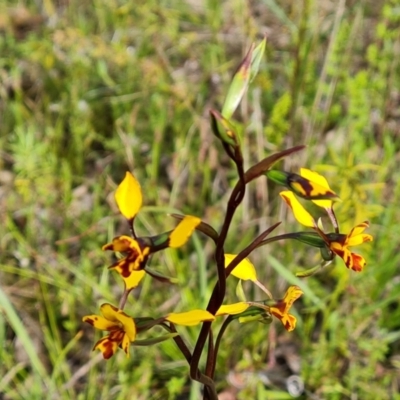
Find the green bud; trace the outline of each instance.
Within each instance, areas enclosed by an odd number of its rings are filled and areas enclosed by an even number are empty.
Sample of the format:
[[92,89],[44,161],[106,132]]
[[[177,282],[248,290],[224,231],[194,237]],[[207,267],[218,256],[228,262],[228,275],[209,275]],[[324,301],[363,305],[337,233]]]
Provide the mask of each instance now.
[[268,177],[267,178],[276,183],[286,187],[288,186],[288,177],[290,174],[284,171],[273,170],[269,170],[264,174]]
[[293,238],[301,242],[317,248],[326,248],[326,244],[324,240],[321,238],[317,232],[296,232],[298,233],[293,233]]
[[211,125],[214,135],[220,139],[223,142],[234,147],[237,147],[239,142],[238,141],[237,136],[235,132],[235,128],[231,122],[227,119],[222,116],[218,111],[214,110],[210,110],[211,121]]
[[333,252],[326,246],[325,247],[320,249],[321,254],[322,258],[326,261],[330,261],[333,260],[334,256],[335,256]]

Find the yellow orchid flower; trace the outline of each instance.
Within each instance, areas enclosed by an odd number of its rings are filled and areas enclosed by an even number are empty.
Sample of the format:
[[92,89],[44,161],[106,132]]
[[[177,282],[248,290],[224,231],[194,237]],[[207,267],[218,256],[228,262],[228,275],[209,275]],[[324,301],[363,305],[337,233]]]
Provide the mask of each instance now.
[[296,319],[293,315],[289,314],[290,309],[294,302],[296,300],[303,294],[302,290],[297,286],[290,286],[287,291],[283,299],[277,301],[275,305],[270,306],[269,309],[270,313],[281,321],[286,330],[290,332],[294,330],[296,325]]
[[110,333],[98,341],[95,345],[93,350],[99,349],[103,354],[103,358],[108,359],[114,355],[118,347],[121,347],[129,358],[129,351],[130,343],[135,341],[136,335],[136,328],[134,320],[121,310],[107,303],[100,306],[100,310],[102,316],[96,315],[90,315],[83,317],[83,321],[88,323],[97,329],[102,330],[109,331]]
[[364,221],[364,222],[354,227],[347,236],[343,234],[338,234],[326,235],[332,238],[329,243],[329,248],[337,255],[343,259],[347,267],[348,268],[353,270],[359,272],[363,270],[366,264],[366,260],[361,255],[354,253],[349,250],[349,247],[359,245],[363,243],[372,241],[373,237],[368,234],[363,234],[364,230],[369,227],[369,221]]
[[294,302],[296,300],[303,294],[302,290],[297,286],[290,286],[287,291],[283,299],[277,300],[272,304],[266,305],[262,303],[249,301],[250,302],[240,302],[228,305],[222,305],[217,312],[215,316],[230,315],[234,315],[239,314],[247,310],[250,306],[259,307],[280,320],[284,326],[286,330],[291,331],[296,327],[296,319],[293,315],[289,314],[290,309]]
[[314,228],[325,242],[328,248],[335,254],[342,258],[348,268],[358,272],[363,270],[363,269],[366,264],[365,258],[358,254],[352,253],[349,249],[349,247],[356,246],[373,240],[372,236],[368,234],[363,234],[364,230],[369,227],[369,222],[366,221],[354,227],[349,234],[334,233],[326,234],[318,227],[316,222],[310,214],[305,209],[291,191],[285,191],[280,193],[285,202],[292,210],[295,217],[298,222],[305,226]]
[[140,241],[124,235],[113,238],[112,242],[107,244],[102,247],[103,250],[111,250],[113,251],[127,253],[127,255],[116,262],[108,268],[113,269],[120,274],[124,281],[126,290],[132,289],[138,286],[145,274],[144,270],[150,251],[150,247],[143,245]]

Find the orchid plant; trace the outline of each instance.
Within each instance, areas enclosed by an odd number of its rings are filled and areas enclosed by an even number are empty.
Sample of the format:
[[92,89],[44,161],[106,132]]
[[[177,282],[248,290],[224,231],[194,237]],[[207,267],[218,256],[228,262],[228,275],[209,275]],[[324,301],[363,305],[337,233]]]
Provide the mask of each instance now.
[[[121,276],[125,289],[118,306],[106,303],[100,306],[100,315],[90,315],[83,317],[83,321],[100,330],[109,332],[94,345],[94,350],[100,350],[106,360],[110,358],[121,348],[129,357],[131,344],[151,345],[166,340],[174,340],[189,366],[190,377],[204,384],[204,398],[214,400],[218,399],[214,381],[218,352],[222,337],[229,324],[236,320],[240,323],[258,321],[269,324],[276,317],[288,332],[296,328],[296,317],[290,313],[291,306],[303,294],[299,286],[289,286],[281,298],[276,298],[257,278],[256,268],[247,257],[257,248],[276,241],[293,239],[320,249],[323,261],[319,266],[298,275],[303,276],[310,275],[337,256],[343,259],[347,267],[354,271],[362,271],[366,263],[362,256],[351,252],[349,248],[372,240],[372,235],[362,233],[369,226],[366,221],[356,226],[347,234],[341,233],[333,208],[335,203],[340,200],[323,176],[307,169],[301,169],[300,174],[270,169],[276,162],[305,148],[298,146],[270,155],[245,171],[240,144],[232,117],[249,84],[257,72],[267,42],[263,40],[257,47],[252,46],[233,78],[222,111],[210,110],[212,132],[221,142],[225,151],[235,165],[238,179],[227,204],[221,228],[217,230],[199,217],[188,215],[173,215],[178,222],[175,229],[155,236],[138,237],[135,230],[135,219],[141,208],[143,200],[141,186],[132,173],[128,171],[114,194],[120,212],[127,220],[129,231],[126,235],[118,236],[103,246],[103,250],[111,250],[122,256],[109,267]],[[157,280],[172,283],[170,279],[151,269],[147,265],[151,255],[162,250],[184,246],[196,229],[214,242],[215,247],[213,264],[217,277],[206,309],[198,309],[177,313],[172,312],[155,319],[132,316],[125,310],[128,297],[132,290],[139,285],[146,274]],[[293,232],[271,236],[280,221],[271,226],[237,254],[226,253],[225,243],[235,212],[243,200],[247,185],[254,180],[263,176],[287,188],[279,194],[293,212],[295,219],[311,231]],[[241,299],[237,303],[225,304],[226,290],[226,281],[231,275],[240,280],[251,280],[266,294],[265,300],[260,301]],[[325,209],[333,227],[333,233],[327,233],[298,200],[297,196]],[[177,331],[176,326],[195,326],[201,324],[196,344],[192,350]],[[163,336],[152,339],[136,339],[143,333],[157,325],[165,329],[167,333]],[[220,317],[225,319],[215,339],[213,322]],[[200,371],[199,362],[203,352],[207,352],[207,362],[204,370]]]

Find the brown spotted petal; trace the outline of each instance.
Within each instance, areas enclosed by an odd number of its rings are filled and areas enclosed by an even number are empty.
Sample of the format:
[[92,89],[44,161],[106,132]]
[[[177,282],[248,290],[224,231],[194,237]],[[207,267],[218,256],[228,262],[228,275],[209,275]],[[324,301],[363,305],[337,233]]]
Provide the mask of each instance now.
[[105,359],[109,359],[116,351],[118,347],[122,348],[129,357],[129,353],[130,343],[136,340],[136,328],[134,320],[124,312],[111,304],[105,303],[99,308],[103,316],[91,315],[83,317],[83,321],[88,323],[97,329],[109,331],[109,334],[105,336],[96,343],[93,350],[99,349],[102,352]]
[[121,276],[125,277],[129,276],[130,272],[134,271],[138,271],[144,269],[147,261],[150,250],[149,248],[145,248],[143,252],[138,253],[134,252],[129,253],[126,257],[120,259],[110,266],[109,269],[114,269],[121,274]]
[[129,251],[140,252],[141,248],[137,240],[133,239],[130,237],[125,235],[121,235],[114,238],[111,243],[108,243],[101,248],[104,250],[109,250],[117,252],[131,252]]
[[288,313],[295,300],[297,300],[303,293],[301,289],[297,286],[290,286],[287,291],[283,299],[279,300],[269,309],[270,313],[281,321],[287,331],[291,331],[295,329],[296,323],[296,318],[292,315]]
[[343,259],[347,267],[348,268],[353,270],[359,272],[363,270],[366,264],[366,260],[361,255],[354,253],[349,250],[349,247],[356,246],[373,240],[373,237],[371,235],[362,233],[369,225],[368,220],[358,225],[353,228],[348,235],[341,234],[335,235],[327,235],[330,240],[329,244],[329,248],[337,255]]
[[[104,359],[108,359],[112,357],[116,352],[118,348],[121,344],[123,340],[125,335],[123,331],[119,330],[112,332],[108,335],[99,340],[94,346],[93,350],[100,350],[103,354]],[[128,357],[129,355],[129,348],[127,352]]]

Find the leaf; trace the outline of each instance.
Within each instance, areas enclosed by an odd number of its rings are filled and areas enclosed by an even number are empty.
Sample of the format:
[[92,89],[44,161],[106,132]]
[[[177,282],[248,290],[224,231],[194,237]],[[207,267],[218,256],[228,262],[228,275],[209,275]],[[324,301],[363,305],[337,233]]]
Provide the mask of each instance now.
[[246,299],[242,284],[242,280],[239,280],[237,285],[236,288],[236,295],[239,299],[240,300],[244,302],[246,301]]
[[166,283],[172,284],[176,284],[180,281],[176,278],[168,277],[158,272],[153,269],[151,269],[146,266],[144,270],[145,272],[155,279],[161,282]]
[[166,334],[165,335],[153,338],[139,340],[135,340],[133,343],[134,346],[148,346],[160,343],[170,339],[177,336],[179,334],[176,332],[172,333]]
[[230,119],[241,101],[250,83],[258,73],[262,58],[264,54],[266,45],[266,38],[264,38],[255,48],[253,43],[248,52],[235,73],[228,91],[222,110],[222,116],[228,119]]
[[264,39],[257,45],[252,54],[250,73],[250,84],[258,73],[261,61],[264,54],[266,45],[267,39],[265,36]]
[[252,44],[247,54],[239,66],[237,71],[234,76],[228,91],[222,110],[222,116],[228,119],[231,117],[239,104],[249,84],[251,72],[250,73],[251,67],[252,56],[254,48],[254,44]]
[[322,265],[318,265],[314,267],[306,270],[297,272],[295,273],[296,277],[302,278],[311,276],[312,275],[321,268],[322,268]]
[[250,168],[245,174],[245,180],[246,184],[257,178],[262,175],[269,170],[270,167],[278,161],[285,157],[301,150],[307,147],[303,145],[299,145],[282,151],[271,155],[265,158]]

